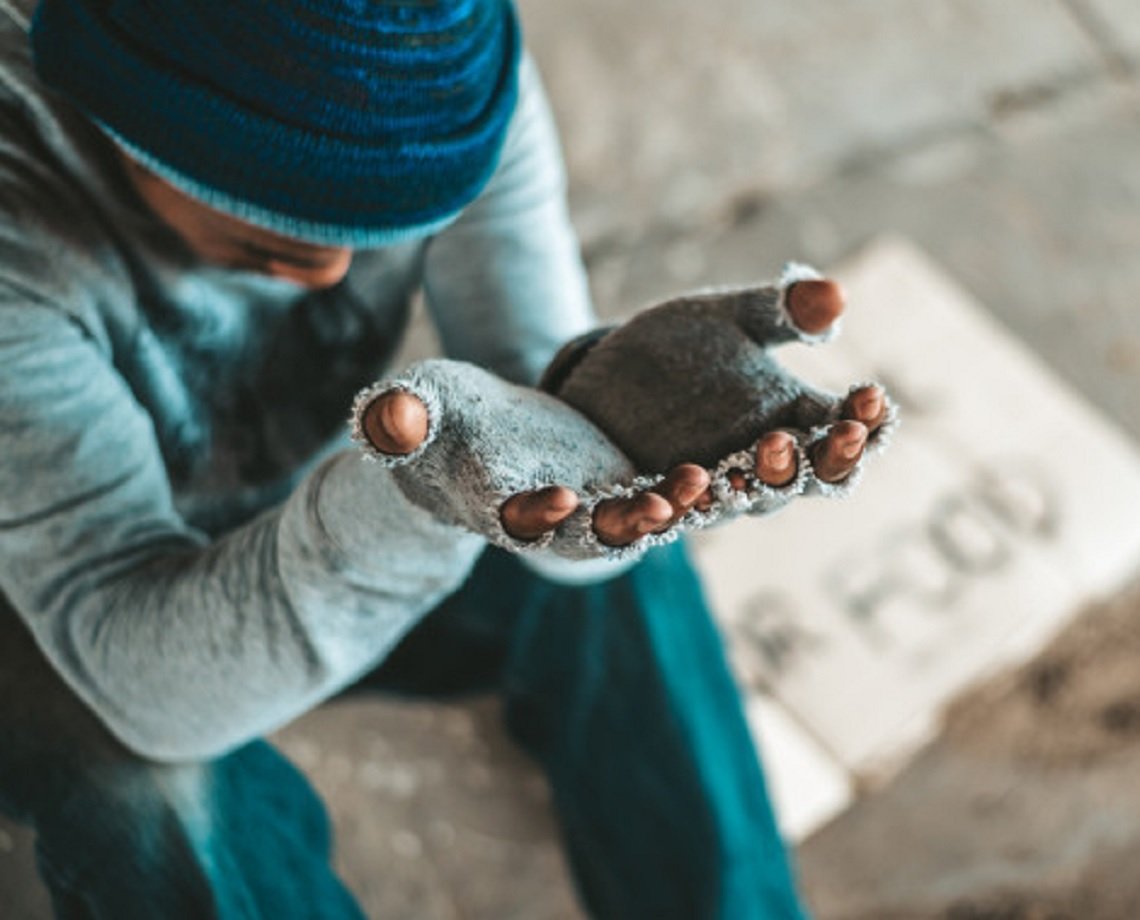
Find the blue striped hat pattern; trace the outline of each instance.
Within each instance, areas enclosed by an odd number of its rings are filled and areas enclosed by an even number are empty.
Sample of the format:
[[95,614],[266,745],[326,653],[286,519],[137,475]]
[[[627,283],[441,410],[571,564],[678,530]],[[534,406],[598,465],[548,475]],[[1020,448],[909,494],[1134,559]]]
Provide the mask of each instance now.
[[280,233],[327,245],[379,245],[426,233],[444,224],[476,197],[493,172],[517,98],[517,77],[521,43],[517,19],[509,0],[42,0],[33,19],[32,48],[39,77],[96,121],[135,158],[186,193],[218,209]]

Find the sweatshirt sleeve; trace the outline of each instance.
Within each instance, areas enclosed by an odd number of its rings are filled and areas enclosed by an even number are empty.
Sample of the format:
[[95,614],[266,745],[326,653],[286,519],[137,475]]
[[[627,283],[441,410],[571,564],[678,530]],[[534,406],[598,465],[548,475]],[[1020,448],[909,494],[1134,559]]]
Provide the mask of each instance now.
[[480,197],[428,245],[425,269],[425,292],[446,356],[480,365],[515,383],[534,384],[562,343],[596,326],[577,238],[569,219],[565,194],[565,175],[554,123],[533,61],[525,56],[520,71],[520,98],[496,172]]
[[[479,199],[428,245],[425,272],[425,295],[446,356],[480,365],[515,383],[534,385],[562,344],[597,326],[577,237],[570,220],[566,198],[566,178],[555,124],[534,61],[525,56],[520,71],[520,99],[496,173]],[[570,561],[543,550],[523,553],[520,560],[543,577],[569,584],[581,584],[617,576],[633,563],[605,560]]]
[[287,722],[376,663],[417,619],[460,585],[483,546],[482,539],[437,522],[403,498],[387,471],[351,450],[334,454],[308,476],[283,505],[211,544],[177,515],[149,415],[138,405],[100,347],[74,319],[52,306],[0,287],[0,587],[60,674],[121,741],[141,755],[162,761],[212,757]]

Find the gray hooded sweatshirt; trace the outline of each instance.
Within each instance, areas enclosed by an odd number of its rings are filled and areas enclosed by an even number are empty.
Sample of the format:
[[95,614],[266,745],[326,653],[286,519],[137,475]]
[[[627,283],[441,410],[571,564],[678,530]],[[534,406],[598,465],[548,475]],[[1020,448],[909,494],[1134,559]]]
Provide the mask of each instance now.
[[126,746],[151,759],[178,760],[212,757],[290,720],[376,665],[416,620],[459,586],[486,542],[470,532],[441,522],[406,499],[388,470],[347,447],[343,432],[353,393],[379,376],[404,331],[410,297],[422,286],[446,353],[523,384],[534,381],[560,344],[594,325],[580,260],[565,209],[562,166],[549,113],[532,65],[524,63],[520,100],[496,174],[480,197],[435,238],[358,254],[344,283],[315,293],[286,282],[202,264],[136,197],[107,138],[85,117],[39,83],[31,64],[26,33],[31,3],[0,0],[0,617],[20,616],[62,678]]

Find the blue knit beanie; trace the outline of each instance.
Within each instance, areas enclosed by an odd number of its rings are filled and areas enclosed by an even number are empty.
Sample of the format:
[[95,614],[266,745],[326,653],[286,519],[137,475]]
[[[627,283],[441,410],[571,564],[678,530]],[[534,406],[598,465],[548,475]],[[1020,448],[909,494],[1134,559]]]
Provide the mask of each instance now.
[[78,105],[142,163],[195,199],[267,229],[316,243],[352,246],[380,245],[425,234],[445,224],[476,197],[493,172],[516,101],[520,36],[510,0],[41,0],[33,22],[32,47],[40,78]]

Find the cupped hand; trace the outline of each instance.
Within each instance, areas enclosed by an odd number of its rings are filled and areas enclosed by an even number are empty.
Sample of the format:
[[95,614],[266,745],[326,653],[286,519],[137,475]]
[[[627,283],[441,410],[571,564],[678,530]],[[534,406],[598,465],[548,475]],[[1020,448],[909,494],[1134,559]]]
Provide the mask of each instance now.
[[[593,516],[593,527],[601,543],[615,547],[628,545],[646,534],[664,532],[691,511],[703,511],[712,503],[709,472],[696,464],[683,463],[673,467],[656,487],[625,497],[608,499],[597,504]],[[828,482],[841,482],[857,464],[868,438],[885,420],[885,395],[878,386],[867,386],[853,392],[843,404],[842,418],[814,448],[812,459],[817,475]],[[424,441],[428,430],[428,412],[421,399],[406,391],[392,390],[369,404],[362,417],[363,430],[374,447],[390,455],[407,455]],[[501,504],[500,516],[505,531],[518,540],[535,540],[558,527],[579,506],[579,496],[567,486],[555,485],[513,495]],[[797,476],[794,432],[778,430],[764,434],[756,443],[754,477],[773,487],[782,487]],[[737,490],[746,489],[748,471],[738,470],[729,472],[730,483]]]
[[[646,533],[664,530],[694,507],[707,492],[710,478],[706,470],[693,464],[681,464],[652,490],[646,490],[631,497],[610,499],[599,503],[594,513],[594,528],[600,541],[611,546],[627,545]],[[422,401],[410,392],[395,390],[380,396],[366,408],[362,417],[362,427],[372,445],[386,454],[405,455],[413,452],[426,438],[428,427],[428,412]],[[579,497],[567,486],[553,485],[538,490],[516,494],[504,501],[500,509],[501,521],[506,532],[517,540],[535,540],[554,529],[578,507]]]

